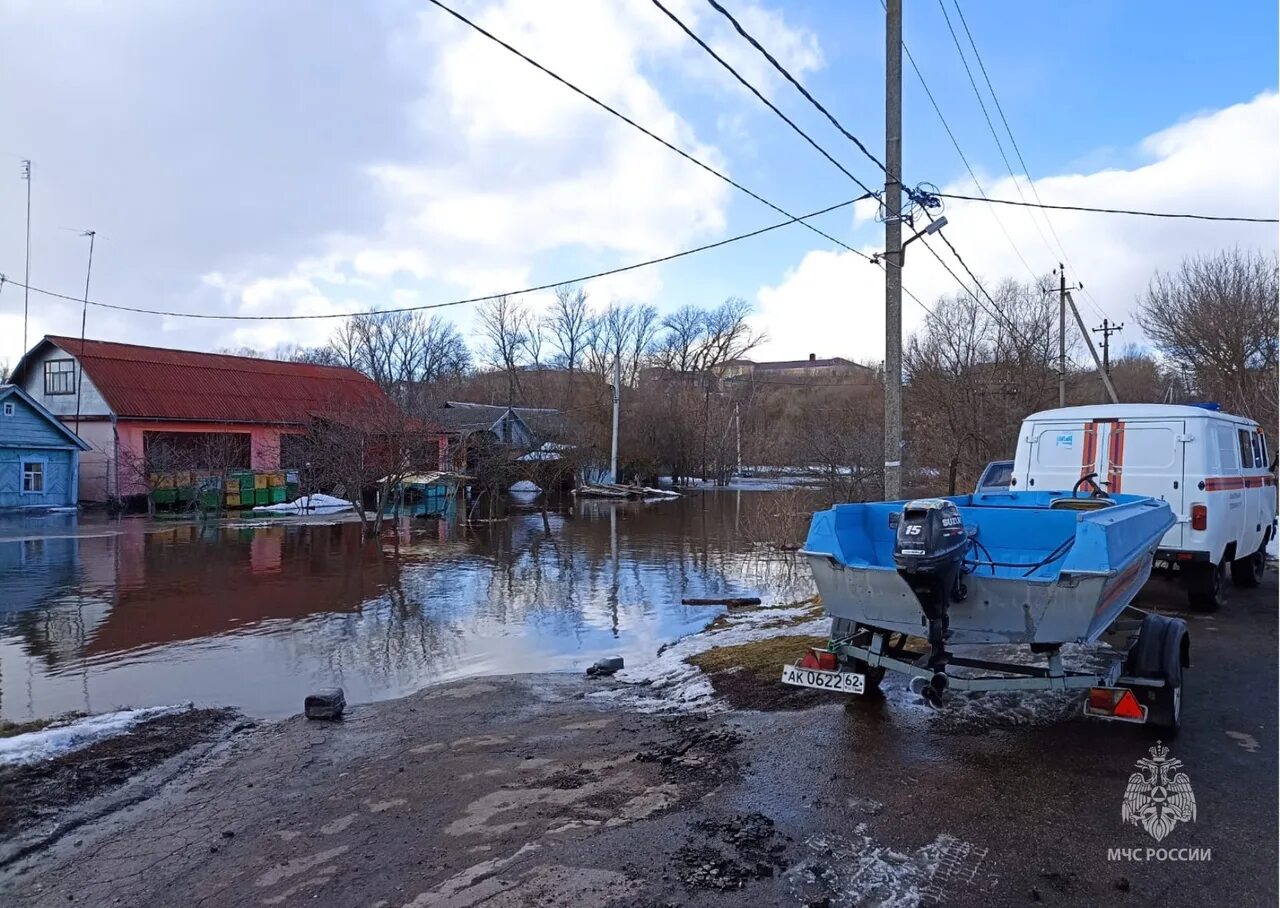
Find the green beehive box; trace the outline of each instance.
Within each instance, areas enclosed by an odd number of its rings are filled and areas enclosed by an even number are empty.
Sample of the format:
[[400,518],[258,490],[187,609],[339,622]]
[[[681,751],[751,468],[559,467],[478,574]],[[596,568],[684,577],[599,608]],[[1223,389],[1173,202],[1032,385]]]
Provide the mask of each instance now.
[[286,501],[286,488],[282,486],[272,486],[268,488],[269,496],[269,500],[271,504],[279,504]]
[[234,481],[238,482],[238,486],[241,492],[254,490],[254,474],[251,472],[242,472],[236,474],[232,477]]
[[197,490],[192,486],[183,486],[177,490],[178,494],[178,501],[185,503],[193,501]]
[[201,494],[200,498],[201,506],[205,509],[218,509],[221,505],[222,493],[220,489],[216,488],[206,488]]
[[291,502],[296,500],[299,496],[299,486],[297,482],[291,482],[286,484],[286,500]]
[[173,505],[177,499],[177,490],[171,488],[169,489],[154,489],[151,494],[153,502],[158,505]]
[[270,489],[265,487],[263,488],[255,489],[253,493],[254,499],[254,503],[257,505],[266,505],[270,503]]

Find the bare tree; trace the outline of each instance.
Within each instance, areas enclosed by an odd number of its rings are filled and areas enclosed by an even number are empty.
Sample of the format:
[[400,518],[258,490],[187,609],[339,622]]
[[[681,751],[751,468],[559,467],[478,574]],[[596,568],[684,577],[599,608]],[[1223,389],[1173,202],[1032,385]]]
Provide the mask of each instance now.
[[[397,488],[410,475],[436,469],[440,458],[439,437],[425,431],[422,423],[389,400],[374,401],[354,412],[347,405],[316,417],[299,443],[299,453],[307,465],[307,475],[317,489],[335,493],[353,501],[365,538],[376,536]],[[366,492],[373,497],[374,511],[371,517],[364,507]]]
[[580,366],[590,329],[590,314],[587,303],[588,295],[579,285],[566,284],[555,287],[555,301],[542,319],[548,344],[553,352],[553,363],[569,372],[572,385],[572,375]]
[[1158,351],[1180,369],[1189,370],[1199,391],[1218,399],[1228,410],[1253,417],[1274,433],[1277,428],[1277,328],[1280,275],[1276,255],[1235,249],[1185,259],[1176,271],[1156,274],[1139,300],[1138,321]]
[[910,462],[927,490],[934,491],[931,471],[945,472],[947,493],[954,494],[960,484],[973,481],[986,461],[1011,456],[1021,418],[1056,401],[1057,377],[1056,306],[1038,287],[1005,281],[992,294],[1000,310],[980,305],[972,295],[962,294],[939,300],[924,327],[908,341],[904,353]]
[[521,397],[519,370],[526,357],[530,339],[530,318],[524,306],[505,295],[480,305],[477,316],[479,330],[486,343],[481,353],[485,363],[492,368],[506,373],[508,382],[508,403],[517,403]]

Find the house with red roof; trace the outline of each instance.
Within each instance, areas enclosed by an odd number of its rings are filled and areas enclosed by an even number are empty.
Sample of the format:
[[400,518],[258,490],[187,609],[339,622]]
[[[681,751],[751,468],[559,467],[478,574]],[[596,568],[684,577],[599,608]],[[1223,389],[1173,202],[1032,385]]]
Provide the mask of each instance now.
[[395,406],[374,381],[351,368],[187,351],[59,336],[46,336],[20,360],[10,380],[79,435],[90,447],[80,456],[79,499],[91,502],[118,501],[146,491],[149,451],[207,450],[216,442],[223,460],[219,467],[265,471],[303,466],[290,462],[290,439],[305,433],[313,420],[360,421],[361,414],[379,413]]

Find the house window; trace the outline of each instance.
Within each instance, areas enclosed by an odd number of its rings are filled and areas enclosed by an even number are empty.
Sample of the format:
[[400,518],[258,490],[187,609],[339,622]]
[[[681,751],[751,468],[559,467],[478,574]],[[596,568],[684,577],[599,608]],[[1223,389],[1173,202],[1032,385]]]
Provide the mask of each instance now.
[[44,492],[44,463],[40,461],[24,461],[22,465],[22,490],[24,494],[40,494]]
[[46,361],[44,367],[45,395],[67,395],[75,393],[75,365],[73,360],[68,359]]
[[7,417],[13,416],[15,412],[15,405],[11,402],[4,402],[3,407],[3,415]]

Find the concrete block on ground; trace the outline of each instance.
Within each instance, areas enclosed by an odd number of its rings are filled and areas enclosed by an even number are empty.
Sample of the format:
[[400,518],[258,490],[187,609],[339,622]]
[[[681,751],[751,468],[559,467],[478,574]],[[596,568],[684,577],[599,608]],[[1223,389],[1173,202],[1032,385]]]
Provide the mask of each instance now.
[[329,688],[316,691],[306,696],[304,703],[304,712],[307,719],[334,720],[341,718],[345,708],[345,698],[342,688]]

